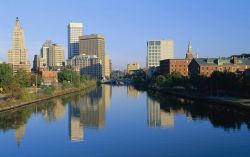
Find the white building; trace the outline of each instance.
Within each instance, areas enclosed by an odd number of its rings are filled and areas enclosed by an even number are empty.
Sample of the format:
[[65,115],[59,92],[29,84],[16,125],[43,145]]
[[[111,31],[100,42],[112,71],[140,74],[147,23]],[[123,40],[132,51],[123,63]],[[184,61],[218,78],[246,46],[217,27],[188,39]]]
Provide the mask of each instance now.
[[68,24],[68,59],[70,59],[74,57],[75,56],[79,55],[79,36],[82,36],[83,34],[83,25],[82,23],[78,23],[72,22]]
[[174,41],[172,40],[151,40],[147,41],[147,68],[160,66],[160,60],[169,59],[173,59],[174,55]]

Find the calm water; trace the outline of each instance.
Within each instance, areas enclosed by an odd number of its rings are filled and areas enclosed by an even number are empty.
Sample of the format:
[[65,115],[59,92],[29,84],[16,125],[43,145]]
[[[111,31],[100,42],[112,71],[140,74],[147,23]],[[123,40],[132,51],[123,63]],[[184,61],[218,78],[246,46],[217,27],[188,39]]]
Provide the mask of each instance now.
[[59,157],[105,156],[109,157],[130,156],[149,156],[153,157],[170,156],[226,156],[239,157],[250,156],[250,113],[245,111],[222,107],[216,107],[213,105],[190,101],[180,98],[176,98],[150,94],[145,92],[140,92],[131,87],[113,87],[107,85],[84,93],[72,95],[52,100],[41,104],[32,105],[21,109],[0,113],[0,157],[30,156],[35,157],[61,156]]

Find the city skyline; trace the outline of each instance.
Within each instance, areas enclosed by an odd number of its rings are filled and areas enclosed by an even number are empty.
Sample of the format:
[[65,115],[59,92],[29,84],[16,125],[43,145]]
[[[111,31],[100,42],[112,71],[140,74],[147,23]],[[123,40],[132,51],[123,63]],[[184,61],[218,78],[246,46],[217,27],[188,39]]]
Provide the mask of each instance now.
[[[29,53],[29,60],[32,60],[34,54],[39,54],[39,50],[44,41],[50,39],[61,44],[66,48],[67,46],[67,26],[70,21],[83,22],[86,34],[98,33],[106,35],[107,51],[110,55],[113,62],[114,69],[120,68],[125,69],[127,64],[131,62],[137,62],[145,68],[145,57],[147,52],[146,41],[150,40],[173,39],[175,42],[174,58],[184,58],[188,41],[192,41],[194,54],[198,53],[199,57],[211,57],[230,56],[233,54],[245,53],[250,51],[250,46],[248,43],[248,38],[250,34],[248,30],[250,24],[249,19],[250,10],[248,10],[249,2],[243,1],[237,2],[219,1],[199,2],[193,1],[183,2],[159,1],[155,2],[150,0],[144,2],[143,7],[137,2],[131,5],[131,1],[117,2],[113,1],[107,2],[82,1],[76,0],[71,3],[67,3],[67,1],[63,1],[59,4],[55,2],[50,2],[50,6],[43,2],[21,2],[14,0],[11,2],[4,2],[0,7],[0,34],[0,47],[1,61],[7,61],[7,53],[10,46],[11,48],[11,34],[14,24],[13,19],[18,16],[22,20],[22,25],[25,30],[26,46]],[[55,4],[61,6],[61,10],[53,11]],[[4,17],[5,13],[13,8],[16,12],[8,12],[8,18]],[[76,9],[84,5],[87,6],[85,10]],[[90,12],[95,6],[98,10],[96,13]],[[38,8],[44,8],[46,4],[46,13]],[[73,8],[70,6],[76,3],[80,4]]]

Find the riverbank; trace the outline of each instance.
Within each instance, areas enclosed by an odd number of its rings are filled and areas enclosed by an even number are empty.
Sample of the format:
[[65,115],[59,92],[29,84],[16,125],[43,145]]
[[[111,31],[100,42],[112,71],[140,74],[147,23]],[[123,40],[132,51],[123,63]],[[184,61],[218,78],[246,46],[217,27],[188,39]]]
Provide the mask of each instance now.
[[211,96],[203,95],[199,93],[194,93],[189,91],[181,90],[176,90],[171,88],[165,89],[153,88],[149,88],[147,89],[154,92],[158,92],[164,94],[181,97],[188,99],[195,100],[197,100],[210,103],[214,103],[225,106],[234,107],[245,109],[250,109],[250,99],[244,99],[233,97],[227,97],[215,96]]
[[62,90],[55,91],[53,94],[49,94],[39,93],[35,94],[35,93],[31,95],[31,99],[27,101],[23,102],[19,100],[12,100],[4,101],[0,103],[0,112],[1,112],[18,108],[32,104],[47,100],[61,96],[78,92],[85,90],[88,90],[86,89],[94,87],[96,86],[96,82],[89,82],[85,87],[81,88],[69,88]]

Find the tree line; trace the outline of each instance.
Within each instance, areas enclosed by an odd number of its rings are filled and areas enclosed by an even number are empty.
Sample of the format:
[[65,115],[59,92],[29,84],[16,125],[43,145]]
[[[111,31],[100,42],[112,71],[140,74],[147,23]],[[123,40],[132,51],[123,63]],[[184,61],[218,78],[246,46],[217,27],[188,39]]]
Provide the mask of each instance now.
[[239,74],[225,71],[223,72],[215,71],[209,76],[199,75],[195,75],[186,77],[177,72],[170,74],[163,75],[157,72],[152,78],[148,78],[145,72],[133,77],[133,82],[136,87],[143,88],[159,88],[163,90],[167,90],[171,89],[176,88],[191,92],[197,92],[208,95],[221,96],[237,96],[250,97],[250,76],[245,73]]

